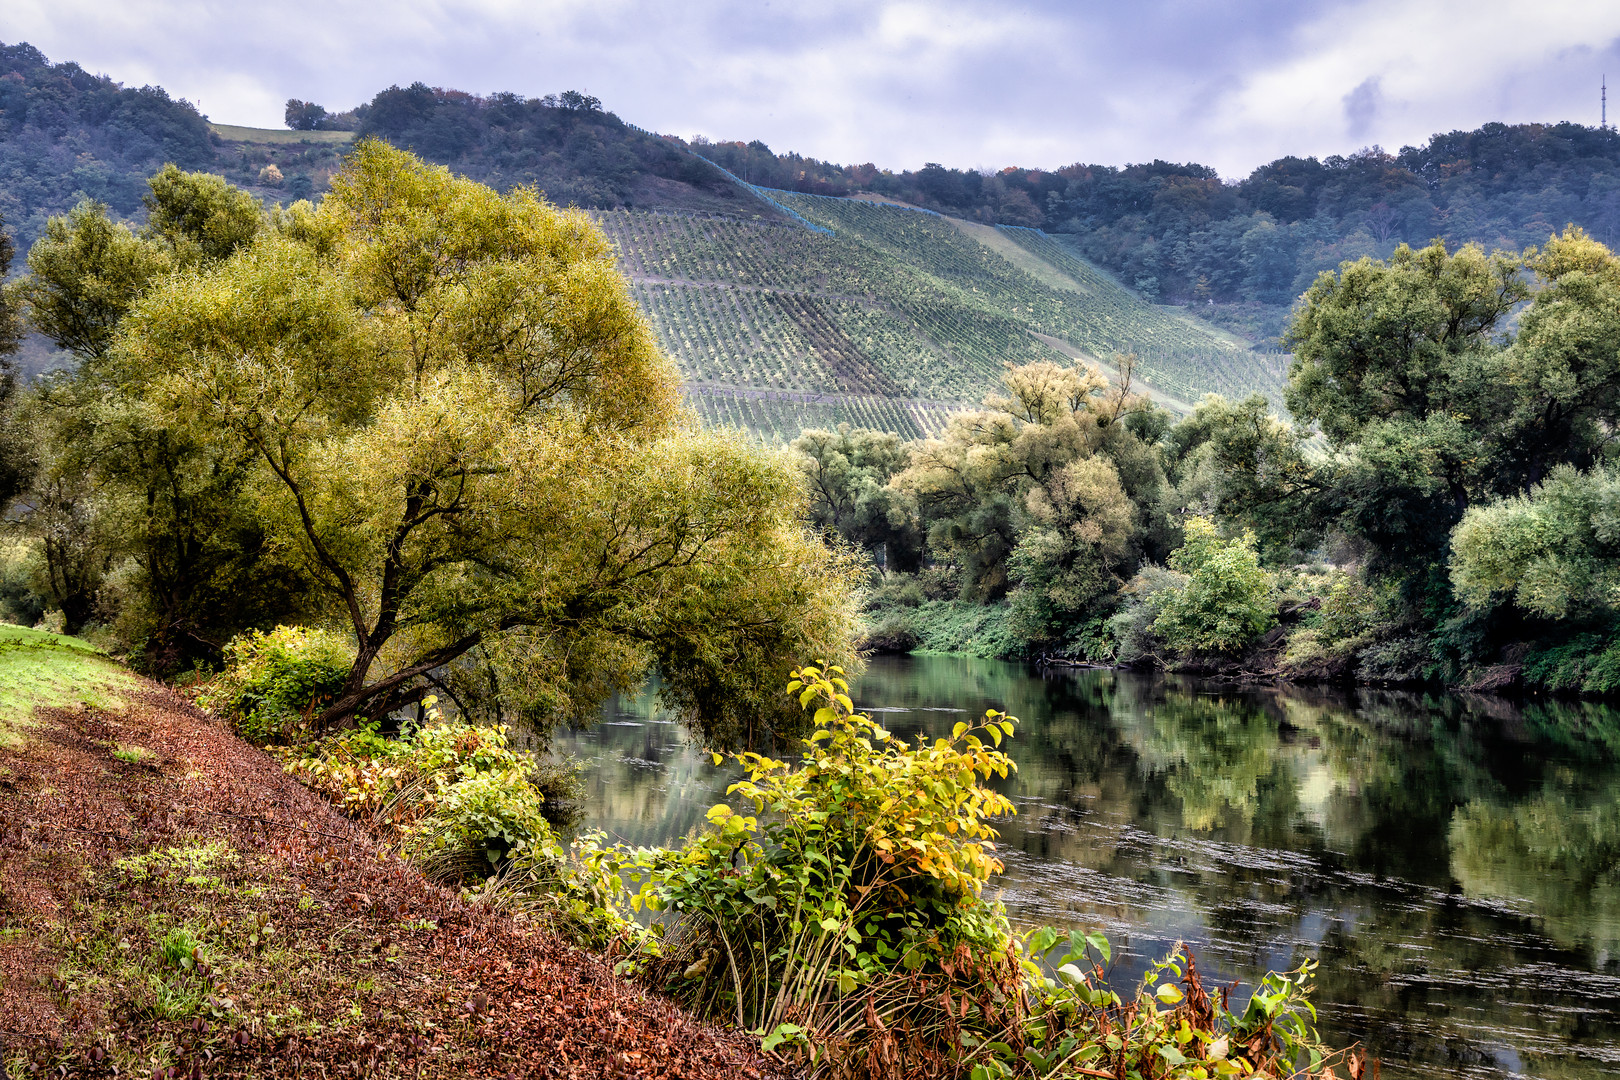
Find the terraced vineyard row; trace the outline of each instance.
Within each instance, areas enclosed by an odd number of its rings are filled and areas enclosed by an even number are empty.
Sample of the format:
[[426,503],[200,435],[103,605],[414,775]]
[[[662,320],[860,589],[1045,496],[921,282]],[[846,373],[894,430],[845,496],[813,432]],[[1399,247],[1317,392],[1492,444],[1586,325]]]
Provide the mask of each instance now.
[[[692,396],[695,407],[712,421],[742,424],[770,437],[791,437],[801,426],[848,420],[912,435],[938,426],[925,403],[974,404],[995,384],[1005,364],[1061,356],[1036,333],[1105,360],[1115,352],[1135,351],[1145,380],[1178,397],[1192,401],[1210,389],[1239,397],[1255,389],[1275,392],[1279,374],[1261,357],[1147,305],[1037,232],[1006,229],[1005,234],[1054,271],[1041,280],[939,216],[848,200],[772,192],[786,204],[833,233],[719,217],[623,210],[597,213],[662,344],[692,382],[726,389],[794,392],[789,398]],[[882,399],[897,402],[893,409],[878,409]],[[817,396],[839,395],[839,405]]]
[[908,440],[939,434],[955,410],[945,405],[908,403],[900,400],[854,395],[812,395],[713,388],[689,383],[686,389],[687,401],[707,424],[746,428],[773,442],[789,442],[807,428],[835,428],[841,423],[893,432]]
[[[1136,352],[1143,376],[1163,389],[1194,400],[1209,390],[1240,397],[1256,390],[1275,395],[1281,388],[1277,363],[1162,312],[1089,267],[1034,230],[1003,229],[1003,234],[1063,272],[1084,289],[1083,293],[1054,288],[1002,258],[938,215],[854,200],[773,191],[778,198],[812,220],[834,229],[839,238],[851,239],[955,287],[964,302],[993,309],[1021,326],[1059,338],[1103,360],[1115,352]],[[1061,266],[1047,257],[1054,250],[1065,256]]]
[[617,211],[599,215],[664,346],[691,377],[739,385],[876,393],[907,397],[976,402],[997,381],[1004,363],[1056,357],[1056,353],[1031,337],[1021,323],[955,289],[929,282],[913,269],[841,239],[784,227],[683,215]]
[[[1186,333],[1202,337],[1197,329],[1134,296],[1079,256],[1064,241],[1039,230],[1014,226],[997,226],[999,232],[1088,290],[1099,306],[1127,311],[1145,325],[1158,321],[1167,325],[1167,334]],[[1211,335],[1208,339],[1223,347],[1208,353],[1206,362],[1214,372],[1213,380],[1235,389],[1220,391],[1234,397],[1258,390],[1277,400],[1287,376],[1288,357],[1275,354],[1231,347]],[[1138,369],[1148,381],[1172,391],[1180,383],[1186,391],[1202,395],[1196,384],[1155,366],[1156,354],[1146,348],[1137,350],[1143,361]]]

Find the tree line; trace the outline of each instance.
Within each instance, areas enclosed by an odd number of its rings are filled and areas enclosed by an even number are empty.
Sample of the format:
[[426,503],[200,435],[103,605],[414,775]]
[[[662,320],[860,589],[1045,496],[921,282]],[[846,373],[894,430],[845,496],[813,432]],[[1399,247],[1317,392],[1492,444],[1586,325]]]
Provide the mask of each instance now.
[[1524,254],[1400,246],[1387,261],[1363,258],[1320,276],[1303,295],[1287,334],[1295,356],[1286,393],[1289,421],[1258,396],[1237,403],[1210,396],[1179,421],[1129,391],[1130,358],[1118,358],[1126,382],[1107,382],[1092,367],[1039,363],[1008,369],[1004,388],[937,438],[904,445],[896,437],[856,430],[808,432],[795,443],[821,525],[864,550],[882,574],[868,604],[869,644],[892,648],[967,648],[984,654],[1171,663],[1193,670],[1246,671],[1293,677],[1533,686],[1598,693],[1620,689],[1614,521],[1619,508],[1612,436],[1620,407],[1620,258],[1573,227]]

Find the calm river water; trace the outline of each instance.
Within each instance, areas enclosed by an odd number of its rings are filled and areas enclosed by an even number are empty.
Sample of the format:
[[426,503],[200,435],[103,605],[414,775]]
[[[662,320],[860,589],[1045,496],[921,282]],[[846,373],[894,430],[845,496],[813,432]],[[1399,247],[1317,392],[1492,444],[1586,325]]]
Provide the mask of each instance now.
[[[1007,787],[1020,810],[1002,832],[1003,898],[1016,921],[1106,930],[1116,946],[1116,986],[1132,984],[1146,960],[1185,940],[1207,974],[1246,982],[1309,957],[1320,961],[1316,999],[1326,1035],[1337,1044],[1361,1039],[1384,1063],[1385,1077],[1620,1077],[1620,712],[1611,707],[1383,692],[1235,691],[1187,680],[1104,671],[1040,673],[1019,665],[951,657],[881,657],[854,688],[856,704],[902,735],[947,733],[954,722],[994,706],[1023,720],[1010,749],[1020,768]],[[642,700],[613,702],[598,728],[559,737],[557,748],[584,759],[589,787],[588,824],[634,843],[669,843],[697,826],[734,776],[697,751],[681,729]]]

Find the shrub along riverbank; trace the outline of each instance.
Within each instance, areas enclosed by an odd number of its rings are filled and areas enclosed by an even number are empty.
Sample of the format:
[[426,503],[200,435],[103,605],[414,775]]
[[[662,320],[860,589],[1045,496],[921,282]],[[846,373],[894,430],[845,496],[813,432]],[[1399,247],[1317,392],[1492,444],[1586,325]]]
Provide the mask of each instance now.
[[474,910],[507,913],[610,957],[619,975],[675,1000],[694,1015],[750,1032],[782,1066],[825,1076],[966,1077],[1179,1077],[1319,1075],[1331,1063],[1362,1063],[1330,1052],[1315,1040],[1307,997],[1310,967],[1273,977],[1240,1004],[1205,992],[1190,954],[1181,949],[1153,967],[1136,993],[1122,994],[1106,985],[1109,943],[1094,934],[1015,933],[999,903],[985,894],[999,872],[993,819],[1015,811],[992,783],[1014,767],[1001,745],[1016,734],[1016,719],[993,712],[932,742],[904,743],[852,708],[841,671],[810,666],[798,671],[787,689],[810,714],[812,734],[783,760],[745,751],[729,755],[741,775],[730,800],[709,810],[707,825],[677,849],[625,848],[590,833],[569,841],[547,816],[535,759],[511,750],[505,729],[446,720],[434,702],[390,736],[371,725],[312,739],[292,687],[321,687],[340,681],[348,661],[321,635],[286,629],[233,646],[234,663],[203,696],[255,730],[276,732],[271,748],[293,775],[320,791],[431,880],[454,887]]

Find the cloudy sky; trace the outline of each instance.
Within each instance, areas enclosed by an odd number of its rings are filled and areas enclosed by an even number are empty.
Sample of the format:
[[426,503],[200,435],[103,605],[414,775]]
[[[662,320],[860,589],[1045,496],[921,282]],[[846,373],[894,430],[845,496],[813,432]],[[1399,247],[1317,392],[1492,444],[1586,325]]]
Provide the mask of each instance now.
[[54,60],[69,59],[131,85],[155,82],[196,103],[216,122],[279,127],[286,98],[314,100],[336,111],[368,99],[380,88],[414,81],[484,93],[507,89],[531,96],[572,88],[587,90],[626,120],[666,133],[764,140],[773,148],[839,161],[914,168],[926,161],[991,168],[1011,164],[1054,167],[1076,161],[1198,160],[1234,177],[1280,155],[1345,153],[1375,142],[1393,150],[1437,132],[1493,121],[1598,121],[1598,79],[1607,72],[1620,84],[1620,4],[1612,0],[1274,0],[997,3],[990,0],[683,0],[410,0],[392,4],[354,0],[284,0],[276,4],[196,0],[4,0],[0,42],[30,41]]

